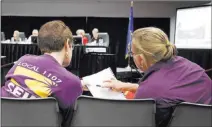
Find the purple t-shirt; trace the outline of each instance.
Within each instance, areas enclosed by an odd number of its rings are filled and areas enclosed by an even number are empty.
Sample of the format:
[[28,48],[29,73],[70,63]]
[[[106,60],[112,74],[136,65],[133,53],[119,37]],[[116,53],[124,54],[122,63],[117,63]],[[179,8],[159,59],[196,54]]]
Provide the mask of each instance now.
[[34,56],[36,55],[26,55],[22,57],[21,57],[10,70],[6,76],[6,80],[5,84],[1,89],[1,93],[3,97],[26,98],[38,98],[55,97],[57,100],[61,108],[67,108],[73,104],[76,100],[78,96],[82,95],[82,89],[81,82],[79,78],[68,71],[57,62],[52,56],[48,55]]
[[154,65],[148,69],[140,83],[139,87],[135,96],[135,98],[139,99],[144,98],[151,98],[155,99],[158,107],[161,108],[165,108],[173,106],[179,103],[184,101],[188,102],[206,104],[212,104],[212,82],[211,80],[205,72],[206,71],[196,64],[186,59],[179,56],[177,56],[166,62],[159,62]]

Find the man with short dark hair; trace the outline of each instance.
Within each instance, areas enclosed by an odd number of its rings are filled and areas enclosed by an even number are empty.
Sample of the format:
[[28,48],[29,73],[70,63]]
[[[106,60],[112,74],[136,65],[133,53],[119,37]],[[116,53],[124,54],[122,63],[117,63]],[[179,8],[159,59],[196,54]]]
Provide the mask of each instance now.
[[1,95],[4,97],[27,98],[38,98],[55,97],[57,100],[63,116],[63,126],[69,126],[68,120],[70,121],[69,117],[70,113],[70,108],[74,103],[78,97],[82,94],[82,87],[81,82],[79,78],[68,71],[64,67],[69,66],[72,56],[73,45],[72,40],[73,40],[72,33],[68,27],[64,23],[60,21],[52,21],[43,25],[40,29],[38,36],[38,45],[43,55],[38,56],[32,55],[26,55],[20,58],[10,70],[6,76],[6,81],[4,85],[1,90]]

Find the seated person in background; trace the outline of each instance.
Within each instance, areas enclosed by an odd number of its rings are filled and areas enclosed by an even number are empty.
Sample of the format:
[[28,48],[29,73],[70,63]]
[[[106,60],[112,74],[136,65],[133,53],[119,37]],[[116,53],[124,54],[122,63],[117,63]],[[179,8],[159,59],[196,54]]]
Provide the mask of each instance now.
[[97,44],[101,42],[102,43],[103,43],[103,39],[99,37],[99,33],[97,32],[99,32],[97,28],[94,28],[92,32],[93,37],[92,37],[91,41],[92,43],[96,43]]
[[80,34],[82,37],[83,45],[86,45],[88,43],[88,39],[85,35],[85,31],[83,29],[82,31],[81,29]]
[[83,29],[78,29],[76,32],[77,37],[78,36],[81,36],[80,31]]
[[11,39],[12,42],[18,42],[22,41],[19,35],[19,31],[17,30],[15,30],[13,34],[13,37]]
[[166,34],[161,30],[157,28],[151,27],[139,29],[133,33],[132,40],[132,55],[137,68],[145,72],[144,76],[138,84],[126,83],[116,80],[110,80],[105,82],[104,87],[112,88],[113,89],[124,92],[127,91],[135,92],[135,99],[139,99],[152,98],[156,100],[157,109],[156,114],[156,124],[161,127],[165,127],[171,115],[174,106],[182,102],[187,102],[205,104],[212,104],[212,81],[201,67],[194,63],[182,57],[176,55],[176,49],[174,45],[170,43]]
[[4,85],[1,89],[1,96],[5,97],[26,98],[40,98],[53,97],[57,99],[63,117],[63,121],[62,126],[69,126],[70,118],[71,107],[75,102],[78,97],[82,94],[82,87],[80,79],[76,76],[64,68],[70,64],[72,56],[73,43],[72,42],[73,37],[69,27],[65,25],[62,21],[52,21],[43,25],[40,30],[38,36],[38,45],[43,55],[38,56],[34,55],[26,55],[21,57],[9,71],[6,77],[6,81]]
[[82,29],[78,29],[76,32],[77,36],[81,36],[82,38],[83,45],[86,45],[88,43],[88,39],[85,35],[85,31]]
[[31,39],[31,37],[33,36],[37,37],[38,35],[38,31],[39,30],[35,29],[32,31],[32,35],[31,34],[30,37],[28,39],[29,42],[33,41]]

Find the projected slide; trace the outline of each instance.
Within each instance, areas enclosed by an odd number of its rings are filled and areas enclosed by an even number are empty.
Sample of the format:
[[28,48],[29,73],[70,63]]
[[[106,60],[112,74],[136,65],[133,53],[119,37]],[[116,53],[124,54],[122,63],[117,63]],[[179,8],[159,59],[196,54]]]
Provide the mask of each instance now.
[[201,7],[188,8],[182,9],[178,9],[177,12],[176,24],[175,35],[175,44],[177,48],[200,49],[212,49],[211,34],[211,6],[203,6]]

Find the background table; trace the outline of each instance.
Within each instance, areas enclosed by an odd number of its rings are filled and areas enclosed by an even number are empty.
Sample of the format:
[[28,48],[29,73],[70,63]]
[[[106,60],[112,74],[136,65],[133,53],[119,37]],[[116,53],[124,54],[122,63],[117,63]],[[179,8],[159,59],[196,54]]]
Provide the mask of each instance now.
[[[37,45],[38,44],[1,44],[1,55],[3,56],[7,56],[7,59],[5,61],[6,64],[11,63],[18,60],[20,57],[25,55],[26,54],[41,55],[41,53]],[[101,47],[99,48],[103,47],[107,49],[107,53],[109,52],[109,48],[108,47],[100,46],[75,46],[74,51],[73,49],[72,60],[70,66],[71,68],[75,69],[79,69],[80,61],[81,57],[86,53],[84,52],[86,47]]]
[[[115,54],[108,54],[109,50],[109,48],[105,47],[107,49],[107,53],[85,53],[85,48],[90,47],[88,48],[95,47],[99,47],[101,48],[105,46],[75,46],[73,52],[71,64],[66,69],[72,72],[80,77],[95,73],[108,67],[111,67],[115,74],[116,72],[116,59]],[[4,82],[4,78],[9,69],[13,66],[13,62],[16,61],[22,56],[26,54],[29,54],[40,55],[41,53],[37,45],[38,44],[2,44],[1,56],[2,55],[6,55],[7,57],[3,66],[1,66],[2,71],[1,76],[2,82]]]
[[1,65],[4,65],[6,62],[6,56],[1,56]]
[[20,57],[26,54],[29,54],[40,55],[41,53],[37,45],[38,44],[1,44],[1,55],[7,56],[7,58],[5,62],[8,64],[9,63],[11,63],[18,60]]
[[85,54],[82,58],[81,60],[79,74],[80,72],[79,76],[81,77],[93,74],[94,73],[98,72],[106,68],[111,67],[111,68],[115,76],[116,74],[116,55],[114,54],[108,54],[92,53],[88,53],[90,54]]
[[118,80],[125,82],[137,83],[143,76],[144,73],[143,72],[139,72],[138,68],[137,70],[132,67],[129,68],[118,68],[116,69],[117,75],[118,76],[116,76]]

